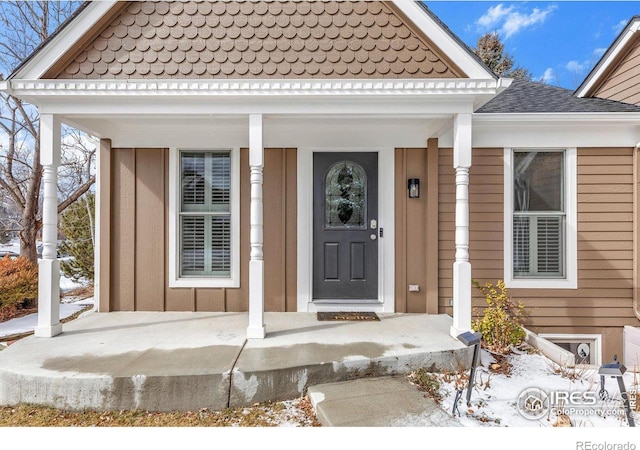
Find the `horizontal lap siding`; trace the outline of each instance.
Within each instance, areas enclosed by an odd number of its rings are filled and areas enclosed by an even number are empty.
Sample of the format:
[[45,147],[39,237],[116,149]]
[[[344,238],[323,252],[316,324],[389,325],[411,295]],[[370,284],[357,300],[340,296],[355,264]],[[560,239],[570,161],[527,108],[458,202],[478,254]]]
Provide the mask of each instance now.
[[[250,194],[248,150],[242,149],[240,160],[241,187],[240,228],[240,289],[169,288],[168,284],[169,156],[169,149],[112,149],[111,154],[111,199],[110,294],[109,311],[246,311],[248,307],[249,217]],[[265,149],[264,191],[265,197],[265,309],[269,311],[296,311],[296,248],[297,232],[295,224],[296,216],[296,170],[297,162],[295,149]]]
[[595,92],[596,97],[626,102],[638,105],[640,102],[640,39],[638,39],[628,53],[608,76],[601,86],[599,86]]
[[[633,158],[631,149],[610,149],[580,148],[578,154],[578,290],[548,289],[510,289],[509,294],[514,298],[522,300],[530,311],[530,327],[540,332],[557,333],[602,333],[609,337],[605,345],[605,358],[613,357],[607,353],[620,342],[621,325],[639,325],[632,311],[633,261]],[[469,188],[470,214],[470,253],[473,278],[483,283],[488,281],[494,283],[504,277],[503,248],[503,149],[474,149]],[[451,149],[441,149],[439,173],[440,180],[439,229],[439,302],[440,312],[453,314],[448,300],[452,297],[452,267],[455,249],[454,243],[455,215],[455,181]],[[484,299],[474,290],[474,306],[481,309],[484,305]],[[605,327],[617,327],[612,332]]]

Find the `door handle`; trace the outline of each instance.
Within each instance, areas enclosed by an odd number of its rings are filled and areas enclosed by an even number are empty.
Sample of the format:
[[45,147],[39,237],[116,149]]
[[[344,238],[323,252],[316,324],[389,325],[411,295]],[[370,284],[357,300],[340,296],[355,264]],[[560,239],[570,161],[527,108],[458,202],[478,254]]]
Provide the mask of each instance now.
[[377,235],[375,233],[371,233],[373,234],[370,234],[370,239],[374,241],[377,239]]

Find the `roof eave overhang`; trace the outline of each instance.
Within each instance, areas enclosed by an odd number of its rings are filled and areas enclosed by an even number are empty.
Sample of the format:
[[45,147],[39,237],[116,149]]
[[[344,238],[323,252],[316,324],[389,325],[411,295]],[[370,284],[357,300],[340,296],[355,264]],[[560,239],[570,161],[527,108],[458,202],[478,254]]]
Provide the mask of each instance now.
[[440,50],[444,53],[471,79],[479,79],[483,78],[492,79],[498,79],[498,77],[483,64],[466,46],[463,42],[459,39],[420,1],[408,0],[394,0],[394,4],[401,10],[403,14],[411,20],[425,35],[429,37]]
[[62,28],[56,31],[55,35],[48,41],[40,47],[20,66],[10,75],[9,79],[39,79],[51,69],[62,55],[64,55],[80,41],[84,35],[90,31],[94,26],[118,4],[118,0],[103,0],[99,1],[93,1],[86,5],[72,21]]
[[603,78],[607,73],[619,57],[625,53],[629,43],[632,42],[636,32],[640,29],[640,17],[635,16],[628,24],[608,49],[574,93],[579,98],[589,97],[593,95],[596,88],[604,81]]
[[169,102],[190,104],[201,103],[215,99],[219,102],[247,99],[267,103],[295,98],[318,99],[340,98],[344,101],[360,99],[373,99],[382,100],[403,99],[413,102],[427,102],[431,99],[458,102],[468,105],[469,112],[498,94],[506,86],[501,80],[485,79],[353,80],[122,80],[13,80],[0,84],[0,89],[39,107],[45,107],[52,112],[57,107],[68,109],[69,102],[102,105],[123,105],[127,102],[144,103],[150,106]]
[[475,113],[473,119],[475,123],[527,123],[531,124],[538,123],[550,123],[557,124],[576,123],[580,122],[585,123],[613,123],[635,125],[640,125],[640,112],[542,112],[538,113]]

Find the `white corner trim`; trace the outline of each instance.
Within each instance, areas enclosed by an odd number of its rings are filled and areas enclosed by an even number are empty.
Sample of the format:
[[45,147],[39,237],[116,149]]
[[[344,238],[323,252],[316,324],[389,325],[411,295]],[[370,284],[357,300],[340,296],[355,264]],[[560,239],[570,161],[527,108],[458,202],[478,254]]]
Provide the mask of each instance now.
[[[119,2],[113,0],[92,1],[70,24],[63,29],[48,43],[36,53],[33,56],[14,76],[11,80],[24,79],[38,79],[48,71],[58,60],[63,55],[76,44],[77,41],[81,38],[109,11]],[[4,90],[1,85],[0,90]]]
[[598,64],[593,72],[589,74],[588,78],[583,83],[576,92],[576,96],[582,98],[587,96],[596,83],[598,83],[603,75],[609,68],[625,48],[630,40],[631,40],[640,27],[640,20],[635,20],[631,25],[627,27],[609,50],[608,54],[605,54],[604,58]]
[[[102,207],[101,194],[104,188],[103,184],[105,181],[100,162],[102,153],[101,148],[101,143],[99,138],[93,137],[96,144],[95,174],[96,178],[95,182],[94,203],[94,233],[95,237],[94,254],[94,304],[93,311],[100,312],[102,290],[101,279],[101,257],[102,233],[111,230],[102,230],[101,223],[101,209]],[[105,251],[110,251],[110,248]]]
[[240,148],[231,148],[231,255],[232,259],[231,268],[231,276],[226,278],[210,277],[179,277],[179,257],[178,253],[179,237],[179,187],[180,167],[179,154],[181,150],[197,151],[214,150],[228,150],[230,149],[208,148],[174,147],[169,149],[169,262],[168,267],[169,287],[174,288],[240,288],[240,282],[240,159]]
[[445,54],[470,78],[494,79],[492,74],[473,57],[447,32],[413,0],[395,0],[393,3]]
[[504,213],[503,222],[504,238],[503,236],[504,281],[507,288],[540,289],[578,289],[578,279],[577,228],[577,148],[560,149],[556,148],[531,148],[531,150],[550,151],[565,151],[565,178],[564,182],[565,210],[565,278],[530,278],[526,279],[513,277],[513,220],[513,148],[504,148]]

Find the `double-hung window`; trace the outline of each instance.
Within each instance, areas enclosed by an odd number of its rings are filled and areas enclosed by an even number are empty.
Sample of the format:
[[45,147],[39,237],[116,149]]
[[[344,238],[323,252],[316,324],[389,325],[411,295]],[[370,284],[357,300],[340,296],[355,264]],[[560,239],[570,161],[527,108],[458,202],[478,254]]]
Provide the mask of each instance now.
[[175,150],[172,157],[171,172],[174,180],[170,185],[172,200],[170,205],[171,225],[170,235],[173,239],[170,243],[170,285],[177,287],[236,287],[238,278],[238,228],[239,217],[237,213],[238,196],[237,163],[233,150]]
[[575,149],[554,150],[538,149],[506,149],[505,155],[505,278],[507,285],[512,287],[553,288],[575,288],[577,269],[576,252]]

